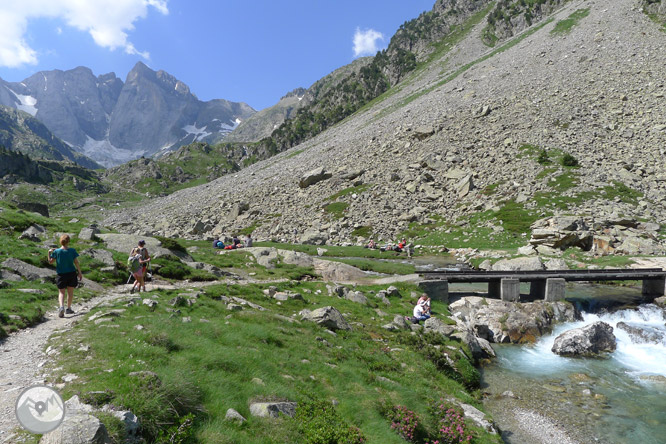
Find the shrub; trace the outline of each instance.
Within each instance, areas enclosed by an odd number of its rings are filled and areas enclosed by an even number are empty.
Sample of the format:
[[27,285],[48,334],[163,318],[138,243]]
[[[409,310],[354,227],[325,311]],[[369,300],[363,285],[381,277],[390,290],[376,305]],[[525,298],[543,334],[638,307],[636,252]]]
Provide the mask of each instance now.
[[542,165],[550,164],[551,162],[548,153],[545,149],[542,149],[539,154],[537,160],[538,163]]
[[403,406],[397,405],[399,406],[393,406],[385,410],[384,414],[387,419],[391,421],[391,429],[395,431],[404,439],[408,442],[415,443],[422,442],[428,436],[417,414]]
[[563,166],[568,167],[577,167],[579,164],[578,160],[575,157],[568,153],[565,153],[562,158],[561,163]]
[[455,444],[469,442],[473,439],[473,435],[471,431],[467,430],[467,427],[464,421],[464,414],[444,399],[440,399],[439,402],[432,402],[429,409],[431,414],[437,421],[438,425],[436,435],[436,440],[431,444]]
[[356,427],[350,426],[340,417],[332,403],[320,400],[304,402],[298,405],[294,419],[297,424],[297,428],[303,439],[302,443],[307,444],[361,444],[367,441],[360,429]]

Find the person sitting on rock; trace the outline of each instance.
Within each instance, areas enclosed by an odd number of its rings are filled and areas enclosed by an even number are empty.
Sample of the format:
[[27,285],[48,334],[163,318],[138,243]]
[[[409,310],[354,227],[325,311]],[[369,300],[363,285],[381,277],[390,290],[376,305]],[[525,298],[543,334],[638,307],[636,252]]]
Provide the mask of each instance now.
[[430,314],[425,312],[425,310],[424,306],[418,303],[417,303],[414,308],[413,313],[413,318],[416,324],[420,321],[424,321],[430,318],[431,316]]
[[234,235],[232,239],[232,241],[233,249],[240,248],[243,246],[240,240],[237,235]]
[[253,246],[253,240],[250,233],[246,237],[245,241],[244,243],[246,248],[254,247]]
[[423,294],[419,299],[417,302],[417,305],[421,305],[423,308],[425,313],[429,315],[431,314],[431,299],[425,294]]
[[368,243],[367,248],[372,249],[376,249],[376,247],[377,247],[375,242],[372,238]]

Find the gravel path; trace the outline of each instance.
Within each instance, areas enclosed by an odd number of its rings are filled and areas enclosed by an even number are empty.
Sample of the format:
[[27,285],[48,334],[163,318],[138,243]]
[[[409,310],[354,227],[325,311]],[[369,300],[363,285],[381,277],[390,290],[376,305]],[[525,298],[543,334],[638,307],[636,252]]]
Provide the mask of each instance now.
[[32,328],[27,328],[11,335],[0,344],[0,443],[7,443],[12,442],[13,430],[20,427],[15,417],[15,404],[16,400],[23,389],[32,385],[44,384],[47,378],[43,369],[48,359],[45,348],[48,338],[55,333],[70,330],[76,321],[86,314],[95,306],[127,295],[126,289],[120,288],[121,292],[115,291],[108,292],[84,302],[74,304],[73,308],[77,314],[69,315],[62,319],[57,317],[57,309],[45,314],[45,321]]
[[526,443],[540,444],[578,444],[578,442],[570,438],[565,431],[552,421],[546,417],[539,414],[531,410],[517,409],[513,412],[516,419],[523,438],[531,437],[531,441],[521,441]]

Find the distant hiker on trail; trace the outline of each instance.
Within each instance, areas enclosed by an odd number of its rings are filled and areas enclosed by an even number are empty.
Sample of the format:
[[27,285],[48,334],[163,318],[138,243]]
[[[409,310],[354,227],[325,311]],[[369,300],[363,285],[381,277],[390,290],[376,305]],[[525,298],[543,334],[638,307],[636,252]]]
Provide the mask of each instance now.
[[[146,244],[144,240],[139,240],[138,247],[133,248],[130,254],[130,258],[139,255],[139,263],[141,266],[141,282],[140,287],[143,287],[143,291],[146,292],[145,283],[145,279],[148,262],[150,262],[151,258],[145,245]],[[135,281],[134,286],[132,289],[132,293],[137,285],[138,280],[135,275]]]
[[253,247],[253,240],[250,233],[246,237],[244,244],[245,244],[245,247],[250,248],[248,247]]
[[[78,285],[78,281],[82,280],[82,275],[78,259],[79,255],[74,248],[69,248],[70,236],[65,234],[60,237],[61,248],[56,249],[50,248],[48,252],[48,261],[50,265],[56,260],[56,266],[57,276],[56,283],[59,293],[59,308],[58,317],[63,318],[65,313],[70,314],[75,314],[71,307],[73,299],[73,290]],[[67,310],[64,306],[65,291],[67,291]]]
[[[130,291],[130,293],[134,293],[137,287],[137,285],[140,293],[142,286],[145,292],[145,284],[143,267],[141,255],[142,254],[136,253],[130,255],[128,259],[128,267],[131,273],[135,280],[133,286]],[[132,253],[135,252],[133,248]]]

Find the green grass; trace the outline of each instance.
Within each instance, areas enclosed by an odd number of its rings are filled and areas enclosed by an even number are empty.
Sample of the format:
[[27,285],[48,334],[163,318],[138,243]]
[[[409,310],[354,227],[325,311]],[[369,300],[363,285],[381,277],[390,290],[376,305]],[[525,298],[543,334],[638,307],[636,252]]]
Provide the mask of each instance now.
[[[427,353],[407,346],[412,340],[408,332],[391,334],[380,327],[395,315],[410,312],[413,303],[408,296],[416,287],[405,284],[398,285],[404,298],[392,298],[392,306],[381,306],[390,316],[380,319],[375,312],[372,292],[382,287],[356,287],[370,298],[371,306],[365,306],[328,296],[323,283],[283,283],[277,284],[279,289],[300,292],[307,301],[291,300],[278,304],[262,295],[262,285],[220,285],[208,287],[193,307],[181,307],[182,315],[174,316],[166,310],[168,300],[177,293],[172,291],[153,292],[150,296],[160,302],[154,313],[143,306],[133,306],[110,323],[119,327],[111,329],[80,322],[68,336],[69,342],[54,338],[54,344],[65,344],[51,366],[62,367],[57,374],[76,373],[80,377],[62,391],[65,399],[76,393],[84,395],[90,391],[107,390],[112,394],[112,404],[132,409],[146,426],[150,437],[160,429],[171,427],[189,412],[195,414],[193,442],[240,443],[304,443],[300,425],[296,420],[262,420],[249,416],[249,401],[286,399],[299,402],[338,400],[338,415],[346,424],[358,427],[370,442],[398,444],[404,441],[391,430],[390,424],[381,414],[379,405],[386,401],[407,406],[422,414],[426,413],[427,400],[441,396],[453,396],[479,407],[480,403],[469,393],[466,383],[475,389],[475,374],[461,352],[447,351],[461,370],[441,371]],[[334,337],[312,323],[290,323],[274,314],[290,317],[301,309],[335,305],[352,323],[361,322],[365,327],[356,326],[352,332],[339,332]],[[263,312],[252,310],[229,312],[219,296],[241,296],[268,309]],[[154,371],[162,382],[159,391],[129,376],[130,371]],[[227,408],[234,408],[249,420],[240,427],[223,419]],[[167,394],[180,401],[164,412],[160,411],[159,399]],[[460,349],[460,342],[441,339],[441,350]],[[500,442],[481,431],[475,443]],[[433,302],[434,312],[448,313],[445,305]],[[81,342],[90,345],[90,352],[77,351]],[[183,323],[180,316],[189,316],[193,322]],[[145,327],[140,331],[134,328],[138,323]]]
[[415,273],[416,270],[413,264],[406,264],[394,261],[381,261],[365,259],[351,259],[331,258],[330,260],[341,262],[354,266],[363,270],[386,274],[410,274]]
[[350,205],[345,202],[334,202],[329,204],[328,204],[323,207],[324,211],[332,216],[336,219],[340,219],[344,217],[344,213]]
[[363,192],[368,190],[371,186],[368,184],[362,184],[362,185],[350,187],[344,189],[326,198],[326,200],[333,201],[337,200],[338,198],[353,194],[360,194]]
[[562,35],[570,33],[573,27],[577,25],[581,20],[589,15],[591,9],[588,8],[584,9],[579,9],[573,13],[566,19],[558,21],[550,33],[553,35]]

